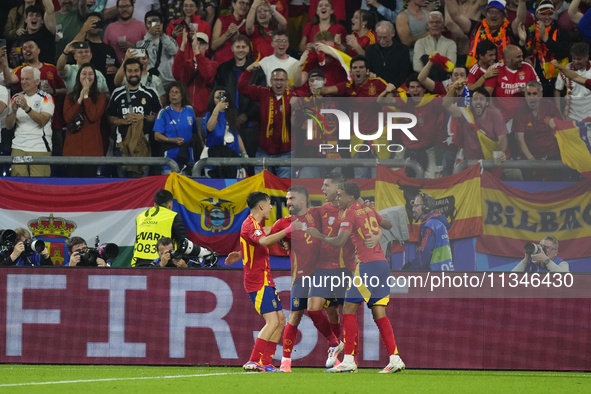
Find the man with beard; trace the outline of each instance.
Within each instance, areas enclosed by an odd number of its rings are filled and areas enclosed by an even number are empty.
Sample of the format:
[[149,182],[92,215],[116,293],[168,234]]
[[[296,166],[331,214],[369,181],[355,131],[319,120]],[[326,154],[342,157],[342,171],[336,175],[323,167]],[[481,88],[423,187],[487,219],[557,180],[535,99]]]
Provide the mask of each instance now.
[[[535,81],[530,81],[526,86],[525,99],[526,103],[516,110],[513,125],[513,130],[516,134],[517,140],[522,153],[522,159],[527,160],[561,160],[561,156],[556,137],[554,136],[553,129],[548,123],[548,119],[555,118],[563,120],[562,113],[550,99],[543,98],[543,90],[541,84]],[[533,171],[529,170],[521,170],[524,175],[524,180],[560,180],[561,172],[560,170],[550,172],[552,179],[543,179],[548,177],[548,172],[542,170],[534,175]]]
[[497,68],[493,66],[496,62],[497,48],[495,44],[488,40],[482,40],[477,44],[476,51],[477,63],[470,68],[466,85],[469,90],[472,91],[479,87],[483,86],[486,81],[496,76],[499,72]]
[[[68,93],[72,91],[76,83],[76,77],[81,66],[87,63],[90,63],[93,56],[87,41],[82,41],[80,42],[73,42],[67,45],[63,52],[60,56],[57,63],[57,69],[60,76],[64,79],[66,87]],[[95,70],[96,72],[97,84],[99,91],[108,95],[110,94],[110,92],[105,77],[99,70]],[[70,53],[72,53],[76,64],[66,64]]]
[[61,54],[68,43],[72,42],[82,28],[87,12],[87,0],[79,0],[76,8],[74,5],[74,0],[59,0],[60,10],[55,13],[56,21],[56,54]]
[[[304,281],[304,277],[311,277],[319,260],[319,254],[321,245],[320,241],[307,235],[302,231],[297,231],[287,235],[283,241],[288,243],[292,270],[291,272],[292,282],[290,296],[290,309],[289,320],[285,328],[283,338],[283,355],[280,370],[284,372],[291,372],[291,363],[292,351],[296,341],[297,329],[308,305],[308,295],[310,288],[310,283]],[[273,225],[271,234],[277,233],[290,226],[293,221],[301,222],[304,230],[310,227],[320,228],[321,220],[318,209],[308,209],[308,190],[302,186],[293,186],[288,188],[286,198],[290,216],[280,219]],[[333,346],[337,346],[338,342],[327,323],[325,328],[330,337]]]
[[404,265],[403,270],[422,271],[454,271],[451,249],[449,239],[448,231],[451,226],[444,215],[435,211],[435,200],[430,194],[420,193],[411,201],[413,216],[413,220],[421,222],[418,244],[415,258]]
[[136,42],[142,40],[147,32],[146,25],[142,22],[133,18],[134,8],[134,4],[133,0],[117,0],[117,7],[119,18],[116,22],[109,24],[105,32],[104,38],[104,42],[112,47],[116,52],[118,61],[123,62],[124,57],[127,50],[135,46]]
[[[11,104],[12,113],[7,116],[5,122],[6,128],[10,129],[16,125],[15,135],[12,144],[12,156],[51,156],[52,144],[52,138],[51,120],[55,107],[52,96],[38,89],[40,82],[40,71],[34,67],[28,66],[22,69],[20,80],[23,92],[12,97]],[[13,165],[11,176],[20,176],[50,177],[50,165]]]
[[275,30],[272,35],[272,45],[274,49],[273,55],[263,58],[260,62],[260,67],[266,75],[267,81],[267,86],[271,86],[272,82],[271,81],[273,71],[280,68],[287,72],[287,78],[288,82],[294,75],[295,69],[299,61],[285,53],[289,47],[289,42],[288,33],[284,30]]
[[[258,148],[258,136],[259,132],[257,123],[259,120],[259,104],[237,91],[237,82],[242,74],[253,61],[250,55],[250,39],[244,35],[238,35],[233,39],[232,48],[234,58],[221,64],[218,68],[215,78],[214,86],[223,86],[232,98],[237,109],[238,118],[238,122],[240,126],[240,133],[247,153],[249,157],[254,157]],[[266,82],[266,78],[261,69],[254,73],[248,83],[250,85],[264,86]],[[251,167],[247,168],[249,175],[254,175]]]
[[[490,103],[490,94],[485,88],[479,87],[473,93],[470,102],[470,107],[464,108],[458,107],[455,102],[457,96],[456,89],[450,89],[443,101],[443,106],[450,115],[458,120],[457,141],[458,146],[463,148],[466,160],[473,160],[492,159],[492,152],[487,152],[490,157],[486,157],[486,153],[483,150],[478,133],[481,133],[481,137],[487,138],[498,146],[494,151],[501,151],[501,161],[506,160],[506,154],[508,146],[507,139],[507,128],[501,113],[494,108],[489,107]],[[456,82],[458,88],[461,85]]]
[[34,41],[41,50],[39,56],[39,60],[43,63],[55,64],[56,56],[55,34],[56,26],[55,9],[51,0],[43,0],[43,7],[35,5],[29,6],[26,10],[26,32],[20,37],[19,42],[22,43],[29,41]]
[[[367,58],[363,56],[356,56],[351,59],[350,65],[352,81],[344,82],[338,84],[334,86],[324,87],[317,89],[317,94],[325,95],[334,95],[342,97],[376,98],[386,89],[387,85],[385,81],[380,78],[370,78]],[[374,100],[358,100],[355,104],[355,110],[359,113],[358,123],[359,131],[364,134],[370,135],[375,134],[378,127],[378,119],[375,102]],[[389,158],[389,153],[385,148],[380,151],[363,153],[357,152],[352,156],[355,158],[368,158],[375,159],[376,156],[382,158]],[[375,177],[376,173],[376,168],[372,168],[354,167],[355,178],[362,178]],[[383,133],[381,137],[373,141],[373,145],[383,144],[388,145],[385,133]],[[355,146],[364,142],[353,135],[351,137],[351,146]]]
[[517,32],[520,24],[525,22],[526,12],[527,14],[525,0],[520,0],[518,6],[515,20],[511,23],[506,17],[506,0],[488,0],[487,6],[482,10],[485,18],[481,21],[471,19],[460,11],[458,0],[445,0],[446,10],[454,21],[466,35],[470,36],[470,42],[468,52],[468,60],[465,66],[470,67],[477,62],[476,55],[476,48],[479,42],[486,39],[494,43],[497,47],[497,57],[499,62],[504,59],[504,51],[506,46],[518,42],[514,33]]
[[[259,62],[255,62],[248,66],[246,70],[240,77],[238,83],[238,91],[255,101],[259,102],[260,110],[259,147],[256,153],[256,157],[291,158],[291,98],[296,95],[287,88],[288,80],[288,74],[286,70],[279,68],[270,73],[270,87],[262,87],[247,84],[253,75],[253,71],[260,68]],[[285,167],[271,167],[271,171],[278,177],[291,178],[291,167]],[[261,173],[264,167],[255,167],[255,173]]]
[[[125,140],[129,126],[143,120],[143,130],[144,134],[148,134],[152,133],[153,125],[156,115],[161,110],[161,105],[156,92],[141,85],[142,63],[136,58],[132,58],[125,61],[123,66],[127,83],[114,91],[111,97],[107,110],[110,124],[116,128],[116,139],[115,143],[118,145]],[[117,145],[114,151],[114,156],[121,156],[121,150]],[[118,169],[120,177],[124,177],[123,168]]]

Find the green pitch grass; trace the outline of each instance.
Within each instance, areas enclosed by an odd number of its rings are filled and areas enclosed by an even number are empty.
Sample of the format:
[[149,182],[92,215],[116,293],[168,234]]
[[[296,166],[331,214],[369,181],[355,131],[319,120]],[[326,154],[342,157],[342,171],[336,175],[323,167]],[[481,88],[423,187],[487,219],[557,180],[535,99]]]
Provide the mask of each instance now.
[[591,393],[591,374],[583,373],[480,371],[410,370],[395,374],[379,374],[377,369],[360,369],[357,374],[326,374],[323,369],[295,368],[292,374],[274,373],[244,373],[240,368],[230,367],[157,367],[135,366],[79,366],[57,365],[0,365],[0,393],[78,393],[87,394],[116,392],[149,394],[184,393],[227,393],[231,394],[248,393],[300,393],[305,394],[354,393],[358,394],[371,393],[484,393],[586,393]]

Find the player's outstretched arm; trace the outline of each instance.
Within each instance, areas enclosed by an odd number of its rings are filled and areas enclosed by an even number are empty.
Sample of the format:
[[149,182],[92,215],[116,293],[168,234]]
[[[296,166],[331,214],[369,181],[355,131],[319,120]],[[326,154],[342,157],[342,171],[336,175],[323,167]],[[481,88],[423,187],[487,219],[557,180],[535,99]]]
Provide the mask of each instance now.
[[268,247],[273,245],[277,243],[282,239],[293,231],[301,231],[303,228],[303,224],[297,220],[292,222],[290,226],[276,233],[266,236],[261,237],[258,241],[261,246]]
[[318,239],[334,247],[341,248],[345,245],[351,234],[351,231],[349,230],[340,229],[338,235],[335,237],[328,237],[320,232],[319,230],[313,227],[311,227],[306,230],[306,234]]
[[229,266],[235,263],[241,259],[242,259],[242,252],[240,251],[236,252],[231,252],[227,257],[225,263],[225,265]]

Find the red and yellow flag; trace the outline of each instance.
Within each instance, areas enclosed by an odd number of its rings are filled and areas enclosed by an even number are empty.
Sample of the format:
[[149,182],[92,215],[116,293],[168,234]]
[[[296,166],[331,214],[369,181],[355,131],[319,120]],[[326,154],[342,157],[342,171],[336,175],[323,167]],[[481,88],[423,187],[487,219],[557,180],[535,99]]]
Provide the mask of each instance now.
[[591,178],[591,145],[589,127],[591,127],[591,123],[587,123],[561,120],[555,118],[556,127],[554,133],[560,149],[562,160],[565,164],[581,173],[585,178]]

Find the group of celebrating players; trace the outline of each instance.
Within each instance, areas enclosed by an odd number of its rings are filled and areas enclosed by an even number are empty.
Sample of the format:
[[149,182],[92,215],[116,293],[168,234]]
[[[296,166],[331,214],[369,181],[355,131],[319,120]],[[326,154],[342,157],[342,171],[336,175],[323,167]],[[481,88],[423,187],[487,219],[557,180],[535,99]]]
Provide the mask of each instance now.
[[[245,288],[256,310],[265,320],[265,325],[259,333],[249,360],[244,366],[245,371],[279,372],[291,372],[291,354],[296,341],[297,328],[305,311],[329,344],[326,372],[357,372],[359,331],[356,313],[362,302],[367,302],[389,355],[389,364],[379,373],[396,373],[406,368],[399,356],[392,327],[386,314],[386,307],[389,301],[390,288],[384,285],[390,275],[390,267],[379,244],[383,229],[390,229],[393,225],[360,199],[360,188],[357,183],[349,181],[340,173],[329,173],[321,186],[327,202],[320,207],[308,208],[308,190],[301,186],[289,187],[287,194],[287,205],[291,216],[279,220],[271,227],[263,226],[272,209],[269,196],[261,192],[251,193],[246,200],[251,213],[242,225],[240,235],[241,251],[231,253],[226,260],[227,266],[243,259]],[[289,248],[292,271],[289,321],[286,326],[285,318],[270,270],[268,247],[281,241]],[[272,359],[283,332],[283,358],[279,369],[272,365]],[[325,278],[335,276],[340,278],[349,277],[352,281],[342,280],[337,288],[327,286]],[[380,281],[375,285],[352,280],[365,275],[377,277]],[[342,304],[343,336],[338,308]],[[344,358],[340,363],[337,356],[344,351]],[[304,277],[313,279],[304,282]]]

